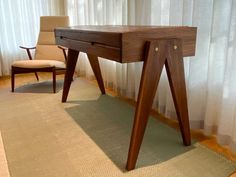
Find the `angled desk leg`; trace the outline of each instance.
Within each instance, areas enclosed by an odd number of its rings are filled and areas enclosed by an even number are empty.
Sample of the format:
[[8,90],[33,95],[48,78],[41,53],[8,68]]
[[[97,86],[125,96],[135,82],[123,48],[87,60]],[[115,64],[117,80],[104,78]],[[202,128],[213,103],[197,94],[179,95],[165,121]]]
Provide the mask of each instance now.
[[191,145],[191,141],[190,130],[188,112],[187,98],[185,81],[184,66],[182,51],[182,45],[181,40],[176,39],[169,42],[168,45],[167,59],[165,65],[169,82],[175,107],[179,124],[180,130],[182,135],[183,143],[185,146]]
[[[135,168],[136,163],[139,152],[146,127],[150,111],[152,107],[153,101],[155,94],[162,70],[163,66],[167,65],[168,75],[170,82],[172,94],[174,98],[180,126],[183,138],[184,144],[186,145],[190,145],[190,139],[189,124],[187,108],[187,101],[185,83],[184,78],[183,61],[179,62],[176,60],[182,60],[182,51],[175,54],[178,50],[168,48],[175,48],[172,43],[178,42],[181,46],[181,41],[174,39],[162,40],[154,40],[147,43],[146,52],[145,56],[144,63],[140,85],[138,98],[134,120],[133,128],[130,143],[128,158],[126,168],[127,170],[131,170]],[[181,47],[178,49],[182,49]],[[177,96],[180,94],[181,96]]]
[[62,98],[62,102],[66,102],[67,100],[67,98],[71,84],[75,69],[78,58],[79,51],[74,50],[70,49],[68,51],[68,57],[67,61],[65,77],[64,82],[63,93]]
[[87,54],[89,61],[95,76],[97,81],[102,94],[105,94],[105,89],[103,80],[99,64],[98,57],[94,55],[88,54]]
[[141,79],[138,98],[134,120],[132,134],[131,138],[130,143],[128,158],[126,169],[131,170],[135,168],[135,166],[142,141],[150,112],[157,87],[163,67],[165,63],[165,41],[157,41],[147,42],[146,52],[145,55],[142,74]]

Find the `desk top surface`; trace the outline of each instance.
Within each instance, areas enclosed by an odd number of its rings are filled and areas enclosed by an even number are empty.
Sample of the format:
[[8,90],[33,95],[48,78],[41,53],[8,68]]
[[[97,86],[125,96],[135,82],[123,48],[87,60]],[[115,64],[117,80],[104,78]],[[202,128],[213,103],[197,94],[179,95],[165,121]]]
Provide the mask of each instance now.
[[166,39],[181,39],[183,48],[183,56],[193,56],[195,53],[195,48],[197,28],[196,27],[178,26],[116,26],[108,25],[92,26],[84,25],[86,26],[60,27],[55,29],[56,43],[65,47],[79,51],[84,52],[102,57],[123,63],[130,62],[138,61],[142,61],[146,42],[151,40]]
[[78,26],[73,26],[69,27],[57,28],[59,30],[74,31],[95,32],[114,33],[121,33],[138,32],[155,31],[161,31],[171,29],[179,30],[190,29],[196,29],[196,27],[182,26],[142,26],[134,25],[136,26],[128,25],[82,25]]

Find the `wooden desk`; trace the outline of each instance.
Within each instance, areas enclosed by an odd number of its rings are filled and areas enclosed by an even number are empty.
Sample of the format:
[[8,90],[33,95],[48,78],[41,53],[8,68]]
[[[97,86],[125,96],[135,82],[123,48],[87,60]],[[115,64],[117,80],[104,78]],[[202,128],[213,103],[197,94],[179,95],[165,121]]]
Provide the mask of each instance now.
[[196,33],[197,29],[194,27],[175,27],[141,26],[79,26],[67,28],[55,28],[56,44],[69,48],[68,53],[67,69],[66,71],[62,98],[62,102],[66,102],[77,60],[79,52],[83,52],[87,53],[91,66],[93,70],[102,94],[105,94],[104,86],[98,60],[98,56],[122,63],[143,61],[144,62],[138,97],[131,138],[126,169],[131,171],[135,166],[150,112],[157,87],[163,66],[165,65],[172,94],[178,118],[180,128],[184,145],[191,145],[191,140],[188,113],[186,91],[184,73],[183,56],[193,56],[195,53]]

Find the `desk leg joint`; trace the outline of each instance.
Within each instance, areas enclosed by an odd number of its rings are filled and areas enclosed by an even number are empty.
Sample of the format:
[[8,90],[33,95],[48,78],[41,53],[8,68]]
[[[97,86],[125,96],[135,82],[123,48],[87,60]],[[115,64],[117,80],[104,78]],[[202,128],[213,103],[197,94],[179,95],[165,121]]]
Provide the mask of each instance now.
[[184,75],[183,60],[182,53],[181,40],[177,39],[161,39],[159,40],[148,41],[146,48],[143,68],[140,85],[139,92],[135,114],[130,144],[126,169],[130,170],[134,169],[137,159],[139,151],[145,131],[148,120],[149,114],[152,107],[153,101],[164,64],[166,67],[169,81],[176,110],[183,139],[184,145],[189,145],[191,144],[188,115],[187,104],[186,90],[185,85]]

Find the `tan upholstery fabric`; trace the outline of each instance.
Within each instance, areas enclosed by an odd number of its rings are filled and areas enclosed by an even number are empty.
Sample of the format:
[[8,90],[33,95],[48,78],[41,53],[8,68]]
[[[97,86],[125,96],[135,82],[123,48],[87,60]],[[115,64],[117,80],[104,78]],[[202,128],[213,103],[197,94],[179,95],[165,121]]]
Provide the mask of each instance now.
[[54,28],[59,27],[67,27],[69,24],[69,17],[67,16],[41,16],[40,19],[40,29],[41,33],[43,31],[49,32],[53,32],[54,30]]
[[55,45],[55,41],[54,30],[57,27],[65,27],[69,25],[69,17],[67,16],[44,16],[40,17],[40,31],[36,48],[35,53],[34,60],[15,61],[12,66],[16,67],[25,68],[45,68],[49,67],[64,68],[66,68],[64,55],[62,50],[57,47],[57,45]]
[[63,51],[60,49],[55,45],[37,45],[36,48],[35,55],[34,59],[39,60],[56,60],[65,62],[65,57],[64,59]]
[[64,69],[66,67],[65,63],[60,61],[46,60],[25,60],[21,61],[15,61],[12,65],[12,66],[22,68],[41,68],[54,67]]
[[36,48],[35,55],[34,59],[41,60],[56,60],[65,62],[65,57],[64,59],[63,51],[56,46],[55,43],[54,29],[57,27],[65,27],[69,25],[69,17],[67,16],[44,16],[40,17],[40,31]]
[[44,44],[49,45],[55,45],[55,39],[54,32],[40,32],[39,35],[37,44],[40,45],[46,45]]
[[40,31],[38,39],[38,43],[36,44],[45,45],[43,44],[50,45],[55,45],[55,41],[54,30],[56,27],[67,27],[69,24],[69,17],[67,16],[43,16],[41,17],[40,18]]

